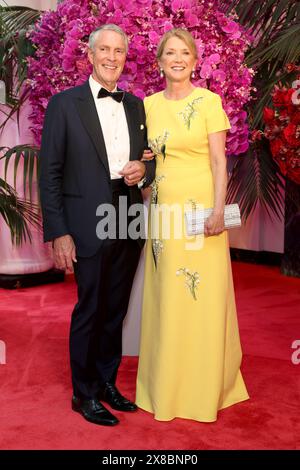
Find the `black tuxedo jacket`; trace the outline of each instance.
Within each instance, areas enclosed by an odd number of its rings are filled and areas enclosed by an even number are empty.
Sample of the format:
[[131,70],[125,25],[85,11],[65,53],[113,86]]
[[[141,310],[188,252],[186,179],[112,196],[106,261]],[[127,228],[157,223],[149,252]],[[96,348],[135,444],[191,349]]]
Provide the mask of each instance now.
[[[44,230],[44,241],[50,241],[65,234],[69,234],[73,237],[76,247],[78,256],[87,257],[94,255],[103,241],[97,238],[96,231],[96,226],[100,219],[96,214],[96,209],[101,203],[112,203],[112,194],[109,167],[105,144],[102,131],[92,93],[88,81],[82,85],[67,90],[52,96],[46,111],[42,137],[40,161],[40,192]],[[142,100],[126,92],[123,102],[127,120],[130,140],[130,160],[141,159],[144,150],[147,146],[147,140],[144,108]],[[155,159],[146,163],[146,181],[144,187],[150,185],[155,176]],[[130,203],[142,203],[142,194],[136,185],[130,188]],[[140,239],[138,243],[143,244],[144,240]]]

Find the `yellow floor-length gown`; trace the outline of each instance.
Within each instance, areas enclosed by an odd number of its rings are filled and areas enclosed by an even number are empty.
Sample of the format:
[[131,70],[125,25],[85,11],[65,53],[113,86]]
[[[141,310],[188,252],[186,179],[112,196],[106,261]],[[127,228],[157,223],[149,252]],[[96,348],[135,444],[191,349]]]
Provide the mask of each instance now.
[[[236,313],[227,230],[218,236],[206,237],[199,235],[188,238],[184,230],[184,209],[197,206],[207,208],[214,206],[214,188],[209,155],[208,134],[228,129],[230,125],[218,95],[203,88],[195,88],[188,97],[178,100],[169,100],[160,92],[146,98],[145,103],[149,144],[157,154],[157,168],[155,181],[152,185],[152,216],[150,221],[146,253],[141,341],[137,383],[136,403],[141,408],[152,413],[157,420],[167,421],[177,417],[209,422],[216,420],[218,410],[249,398],[240,371],[242,357]],[[168,208],[173,205],[182,209],[182,236],[178,235],[178,220],[169,216]],[[170,233],[162,224],[168,217],[171,222]],[[164,208],[153,218],[154,208]]]

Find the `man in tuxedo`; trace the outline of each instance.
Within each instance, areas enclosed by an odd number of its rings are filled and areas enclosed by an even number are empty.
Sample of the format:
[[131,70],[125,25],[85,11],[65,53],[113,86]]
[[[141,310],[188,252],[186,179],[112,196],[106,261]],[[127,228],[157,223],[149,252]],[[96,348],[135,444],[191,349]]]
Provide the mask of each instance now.
[[[132,412],[136,410],[136,405],[121,395],[116,386],[116,379],[122,353],[122,325],[127,309],[134,276],[145,237],[141,234],[137,237],[124,237],[124,225],[133,220],[128,217],[119,222],[120,201],[143,205],[140,189],[152,183],[155,173],[155,161],[141,161],[147,142],[144,107],[140,99],[117,88],[117,82],[124,67],[128,45],[127,35],[116,25],[105,25],[92,32],[89,39],[88,57],[93,67],[92,74],[84,84],[64,91],[53,96],[50,101],[45,115],[40,160],[40,189],[44,226],[44,240],[53,242],[55,264],[62,269],[74,269],[78,290],[78,301],[73,311],[70,332],[70,356],[73,388],[72,409],[82,414],[85,419],[98,425],[116,425],[119,421],[100,401],[107,403],[115,410]],[[103,204],[111,204],[116,214],[117,237],[112,236],[108,229],[108,239],[96,229]]]

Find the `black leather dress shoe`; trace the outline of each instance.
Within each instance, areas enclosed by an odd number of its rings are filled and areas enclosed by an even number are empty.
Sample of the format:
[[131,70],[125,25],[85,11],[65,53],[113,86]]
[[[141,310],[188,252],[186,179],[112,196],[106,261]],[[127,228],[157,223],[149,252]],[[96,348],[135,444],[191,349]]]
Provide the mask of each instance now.
[[119,423],[119,420],[96,399],[82,400],[74,396],[72,398],[72,407],[73,411],[79,412],[86,420],[93,423],[98,425],[113,426]]
[[119,411],[130,412],[137,410],[137,406],[132,402],[127,399],[121,395],[116,386],[110,383],[106,383],[103,391],[100,396],[100,399],[106,402],[114,409]]

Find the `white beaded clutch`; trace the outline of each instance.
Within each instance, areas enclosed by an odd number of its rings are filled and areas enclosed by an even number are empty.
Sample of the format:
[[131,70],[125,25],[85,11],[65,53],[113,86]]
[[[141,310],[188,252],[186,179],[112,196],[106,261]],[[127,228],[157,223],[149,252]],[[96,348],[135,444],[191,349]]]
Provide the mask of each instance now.
[[[204,234],[204,224],[206,219],[212,214],[213,208],[201,209],[193,208],[193,209],[186,211],[185,214],[186,229],[187,235]],[[241,226],[241,217],[239,208],[238,204],[230,204],[224,206],[224,223],[225,229],[228,229]]]

